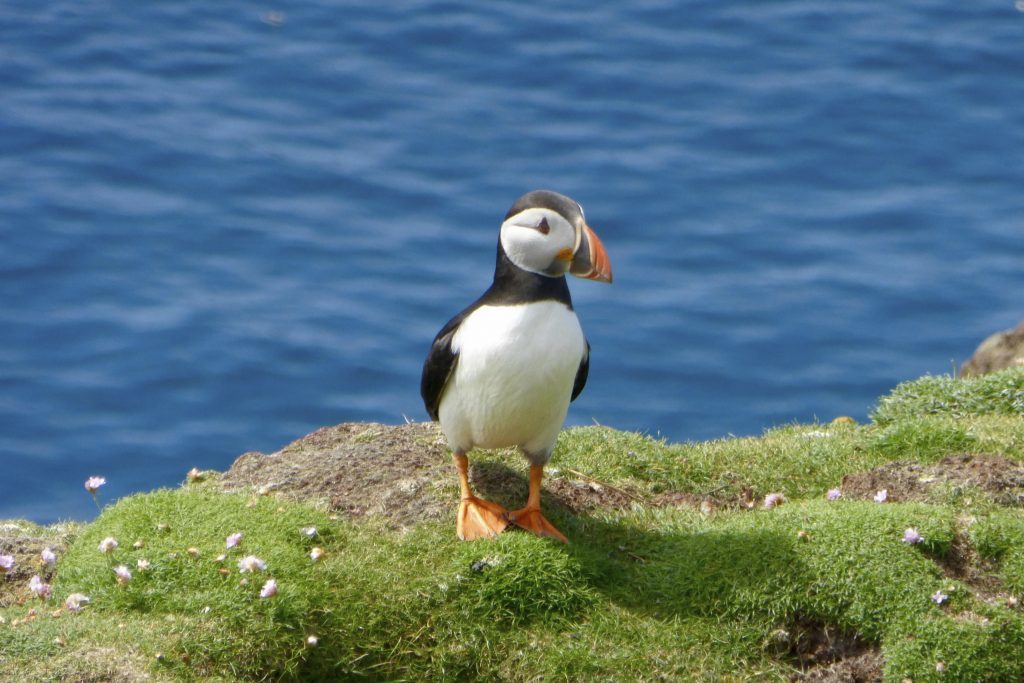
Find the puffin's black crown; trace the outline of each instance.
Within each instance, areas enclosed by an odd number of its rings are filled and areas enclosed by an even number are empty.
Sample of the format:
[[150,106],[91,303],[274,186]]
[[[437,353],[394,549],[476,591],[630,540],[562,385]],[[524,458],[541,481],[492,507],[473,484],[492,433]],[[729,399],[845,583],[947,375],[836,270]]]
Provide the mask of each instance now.
[[582,209],[576,201],[564,195],[553,191],[540,189],[528,192],[516,200],[506,215],[505,220],[530,208],[543,208],[558,212],[570,225],[581,226],[584,222]]

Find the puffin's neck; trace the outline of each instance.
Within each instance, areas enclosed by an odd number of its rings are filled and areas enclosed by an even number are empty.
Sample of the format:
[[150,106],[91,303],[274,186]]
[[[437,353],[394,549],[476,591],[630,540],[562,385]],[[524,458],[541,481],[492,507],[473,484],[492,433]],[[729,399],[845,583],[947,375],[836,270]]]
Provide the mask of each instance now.
[[508,257],[499,241],[494,279],[491,286],[482,298],[484,303],[492,305],[511,305],[543,301],[559,301],[572,310],[571,296],[565,277],[550,277],[526,271],[514,264]]

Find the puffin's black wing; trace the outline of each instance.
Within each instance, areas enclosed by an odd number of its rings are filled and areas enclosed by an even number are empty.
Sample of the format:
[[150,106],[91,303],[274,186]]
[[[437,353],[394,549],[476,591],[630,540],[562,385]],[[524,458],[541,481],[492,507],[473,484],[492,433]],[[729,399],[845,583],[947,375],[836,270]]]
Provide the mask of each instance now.
[[580,394],[585,386],[588,377],[589,367],[589,359],[590,345],[587,341],[586,349],[578,369],[575,379],[570,401],[574,401]]
[[463,321],[474,308],[470,307],[453,318],[440,330],[434,340],[424,363],[421,379],[421,393],[426,409],[432,420],[439,420],[438,414],[441,397],[446,383],[458,360],[458,353],[452,350],[452,340],[456,331]]

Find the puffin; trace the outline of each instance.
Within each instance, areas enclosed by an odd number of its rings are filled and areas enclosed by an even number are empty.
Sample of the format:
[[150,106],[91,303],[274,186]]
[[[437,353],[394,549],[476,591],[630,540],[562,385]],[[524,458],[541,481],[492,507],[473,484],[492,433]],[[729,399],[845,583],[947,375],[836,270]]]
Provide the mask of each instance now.
[[[448,321],[436,335],[422,368],[421,394],[430,419],[439,422],[453,456],[461,491],[456,533],[462,541],[493,537],[512,525],[567,543],[567,538],[542,515],[540,494],[544,468],[551,456],[569,406],[582,392],[588,377],[590,348],[572,305],[566,274],[601,282],[612,283],[611,263],[600,239],[587,223],[580,203],[551,190],[534,190],[519,197],[508,211],[500,227],[493,283],[479,298]],[[467,454],[474,448],[493,449],[517,446],[530,463],[528,498],[524,507],[513,511],[474,495],[469,484]]]

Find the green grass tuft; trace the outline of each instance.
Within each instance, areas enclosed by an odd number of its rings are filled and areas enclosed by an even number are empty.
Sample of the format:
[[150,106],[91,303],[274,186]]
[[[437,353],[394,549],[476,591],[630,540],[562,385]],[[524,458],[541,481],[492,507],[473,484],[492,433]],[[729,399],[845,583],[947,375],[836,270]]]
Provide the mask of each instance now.
[[[982,609],[977,612],[963,611],[951,616],[930,616],[916,623],[911,632],[888,635],[883,644],[886,660],[885,677],[887,681],[1009,681],[1024,681],[1024,658],[1019,655],[1024,638],[1024,621],[1019,616],[1003,611],[994,613]],[[937,669],[941,662],[942,672]]]
[[949,454],[974,451],[979,441],[968,428],[952,419],[935,417],[929,418],[910,417],[895,423],[890,423],[876,431],[872,436],[869,443],[870,448],[885,456],[886,460],[912,459],[928,463],[936,461]]
[[[314,544],[335,545],[341,536],[323,514],[301,506],[281,506],[271,499],[218,494],[207,491],[163,491],[126,498],[107,510],[80,535],[62,562],[54,592],[61,598],[75,591],[91,597],[90,610],[154,615],[167,618],[167,627],[180,652],[195,664],[226,666],[232,675],[243,676],[266,670],[294,671],[301,652],[294,647],[297,635],[317,628],[322,621],[321,602],[316,595],[325,572],[308,557]],[[252,553],[267,562],[267,571],[241,574],[237,560]],[[272,576],[279,583],[279,595],[266,601],[258,596],[263,583]],[[112,569],[123,564],[134,574],[131,582],[120,586]],[[120,546],[108,555],[97,550],[101,539],[114,537]],[[237,646],[245,642],[261,642],[261,648],[240,658]],[[242,544],[230,550],[226,548],[225,537],[236,532],[243,532]],[[323,530],[324,538],[309,539],[300,530],[311,525]],[[151,563],[148,571],[137,568],[140,558]],[[188,617],[184,622],[173,619],[174,614]],[[139,550],[132,547],[138,540],[144,545]]]
[[1007,589],[1024,599],[1024,542],[1024,514],[1019,510],[995,511],[978,519],[970,530],[972,539],[978,551],[983,557],[996,563],[999,569],[999,573]]
[[949,376],[926,376],[919,379],[899,384],[889,395],[881,398],[871,416],[875,423],[882,425],[909,418],[931,415],[946,415],[957,418],[973,415],[1024,415],[1024,368],[1010,368],[995,373],[967,378],[956,378]]
[[456,574],[448,589],[458,611],[472,614],[481,619],[516,626],[529,623],[539,618],[567,618],[578,614],[594,603],[595,597],[582,565],[576,558],[550,543],[539,544],[525,534],[503,534],[491,544],[462,544],[457,555],[462,558],[464,570]]
[[845,473],[871,467],[885,461],[881,454],[864,449],[863,427],[843,424],[789,426],[767,431],[762,437],[746,437],[680,444],[667,444],[661,440],[602,427],[575,428],[567,431],[560,440],[553,461],[571,479],[574,475],[568,469],[581,471],[599,480],[652,496],[669,491],[681,491],[698,495],[712,495],[724,498],[734,496],[749,486],[758,497],[779,490],[790,496],[817,496],[837,485]]

